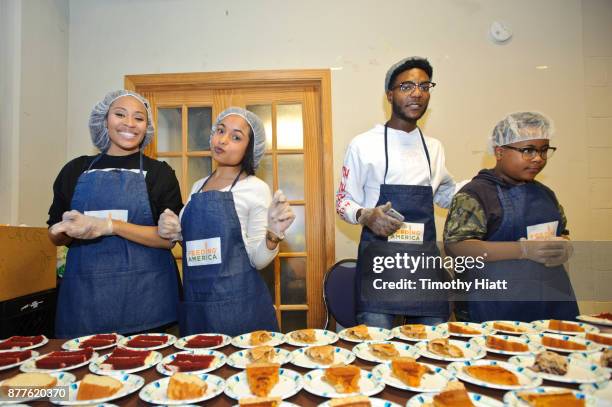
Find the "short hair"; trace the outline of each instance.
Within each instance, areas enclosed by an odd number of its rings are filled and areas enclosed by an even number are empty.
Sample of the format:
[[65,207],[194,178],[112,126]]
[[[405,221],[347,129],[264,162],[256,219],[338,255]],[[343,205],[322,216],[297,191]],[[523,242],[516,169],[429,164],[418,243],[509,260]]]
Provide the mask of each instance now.
[[385,80],[385,91],[390,90],[394,83],[397,77],[402,73],[408,70],[415,68],[421,69],[429,76],[430,80],[433,78],[433,69],[431,65],[427,59],[420,57],[416,56],[412,56],[403,59],[392,66],[391,66],[387,72]]

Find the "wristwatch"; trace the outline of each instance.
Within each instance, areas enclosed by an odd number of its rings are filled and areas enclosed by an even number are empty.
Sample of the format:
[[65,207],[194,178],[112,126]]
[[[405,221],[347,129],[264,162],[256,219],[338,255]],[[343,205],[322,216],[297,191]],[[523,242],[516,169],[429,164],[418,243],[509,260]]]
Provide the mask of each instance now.
[[267,229],[266,235],[266,239],[273,243],[278,243],[283,240],[284,240],[285,236],[283,235],[279,236],[274,232],[269,229]]

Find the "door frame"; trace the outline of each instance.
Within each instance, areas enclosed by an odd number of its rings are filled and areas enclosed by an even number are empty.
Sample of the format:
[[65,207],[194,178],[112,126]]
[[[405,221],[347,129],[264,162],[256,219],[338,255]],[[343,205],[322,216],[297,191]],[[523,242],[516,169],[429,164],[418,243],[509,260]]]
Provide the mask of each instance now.
[[[324,238],[323,251],[324,259],[320,264],[325,265],[323,270],[308,270],[306,279],[308,306],[308,327],[322,327],[325,320],[325,310],[322,298],[324,274],[335,263],[335,199],[333,177],[333,146],[331,116],[331,71],[327,69],[307,69],[305,70],[271,70],[156,74],[126,75],[124,79],[124,88],[148,96],[157,91],[170,90],[216,89],[290,87],[313,87],[319,97],[320,112],[318,112],[320,128],[319,133],[321,137],[318,141],[321,154],[318,171],[321,176],[323,196],[318,198],[322,201],[323,225],[319,219],[312,223],[316,229],[324,229],[314,231],[318,239]],[[150,145],[148,153],[155,151],[154,145]]]

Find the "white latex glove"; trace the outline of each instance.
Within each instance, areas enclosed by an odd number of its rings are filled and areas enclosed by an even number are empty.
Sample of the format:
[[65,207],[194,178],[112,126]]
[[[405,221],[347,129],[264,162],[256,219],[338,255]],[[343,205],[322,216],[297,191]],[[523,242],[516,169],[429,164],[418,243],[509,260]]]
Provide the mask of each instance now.
[[520,239],[521,250],[523,259],[528,259],[545,265],[548,267],[553,267],[565,263],[571,255],[573,251],[571,243],[567,240],[561,237],[556,237],[546,240],[532,240]]
[[160,216],[158,223],[158,232],[159,236],[165,239],[171,240],[173,242],[178,241],[182,241],[182,231],[179,218],[174,212],[167,208],[166,208]]
[[566,263],[573,254],[573,246],[570,240],[560,236],[556,236],[549,239],[553,241],[561,243],[563,250],[560,256],[551,258],[544,264],[548,267],[552,267],[560,265]]
[[386,214],[386,213],[391,207],[391,203],[387,202],[385,205],[381,205],[374,208],[362,208],[358,221],[359,223],[370,228],[377,236],[386,237],[392,234],[400,228],[404,224],[402,222]]
[[294,221],[295,216],[285,196],[281,190],[277,190],[274,195],[268,211],[268,229],[280,238],[284,238],[284,233]]
[[72,238],[88,240],[97,238],[101,236],[112,235],[113,231],[112,218],[102,219],[85,215],[75,210],[71,210],[63,214],[62,221],[52,226],[51,233],[55,234],[64,233]]

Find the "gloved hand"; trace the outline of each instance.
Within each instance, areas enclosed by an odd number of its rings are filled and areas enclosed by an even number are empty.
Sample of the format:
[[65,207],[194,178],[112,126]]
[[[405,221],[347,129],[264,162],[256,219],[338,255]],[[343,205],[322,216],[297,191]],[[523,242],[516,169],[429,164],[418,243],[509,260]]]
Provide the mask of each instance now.
[[72,238],[81,239],[94,239],[99,237],[113,234],[112,218],[102,219],[85,215],[75,210],[64,212],[62,217],[62,221],[52,226],[51,233],[55,234],[64,233]]
[[363,225],[369,227],[377,236],[386,237],[392,234],[400,228],[404,224],[402,222],[386,214],[386,213],[391,207],[391,203],[387,202],[386,204],[373,208],[362,208],[358,222]]
[[559,257],[554,257],[550,258],[545,264],[545,266],[550,267],[561,265],[567,262],[573,254],[573,246],[570,240],[560,236],[554,236],[548,240],[560,243],[563,250]]
[[268,229],[282,240],[284,237],[284,233],[294,221],[295,216],[285,196],[281,190],[277,190],[274,194],[273,199],[268,210]]
[[160,216],[158,223],[158,232],[159,236],[165,239],[171,240],[173,242],[178,241],[182,241],[182,231],[179,218],[174,212],[167,208],[166,208]]
[[543,264],[548,267],[551,267],[563,264],[567,261],[573,252],[573,247],[569,241],[561,237],[555,237],[545,240],[527,240],[523,238],[519,240],[523,259],[528,259]]

